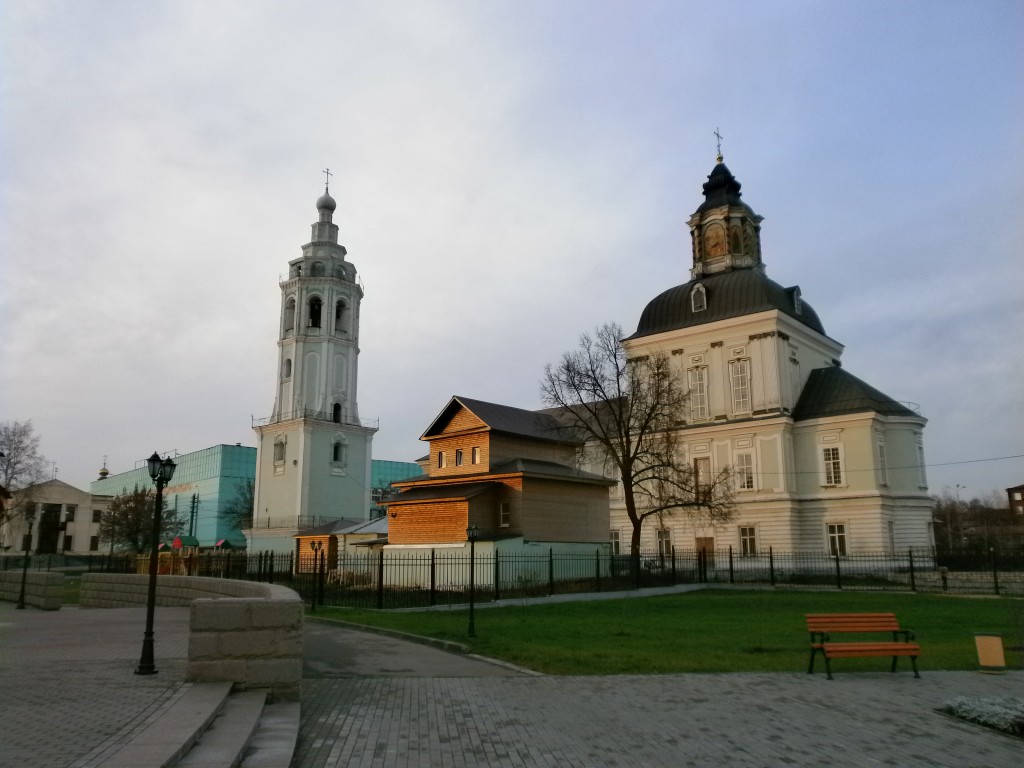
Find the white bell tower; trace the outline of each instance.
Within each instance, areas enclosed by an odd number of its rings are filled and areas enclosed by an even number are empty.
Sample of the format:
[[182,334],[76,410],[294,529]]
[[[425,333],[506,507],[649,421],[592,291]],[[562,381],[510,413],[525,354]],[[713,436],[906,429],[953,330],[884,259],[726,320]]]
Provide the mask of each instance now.
[[347,249],[338,243],[338,226],[332,222],[337,203],[329,194],[329,169],[327,187],[316,203],[319,219],[313,223],[311,241],[302,247],[302,256],[289,262],[289,274],[280,282],[281,296],[275,400],[271,417],[253,422],[258,438],[253,524],[250,537],[250,550],[293,551],[295,534],[338,519],[366,520],[369,516],[372,436],[377,430],[376,423],[360,423],[357,405],[360,301],[364,295],[354,265],[346,261]]

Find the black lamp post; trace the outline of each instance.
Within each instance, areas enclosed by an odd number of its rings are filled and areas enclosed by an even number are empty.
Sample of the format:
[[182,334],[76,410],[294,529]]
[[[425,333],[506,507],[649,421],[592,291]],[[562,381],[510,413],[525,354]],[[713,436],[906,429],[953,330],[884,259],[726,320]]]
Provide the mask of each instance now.
[[475,542],[477,538],[479,529],[476,525],[471,525],[466,529],[467,537],[470,543],[470,571],[469,594],[469,618],[468,637],[476,637],[474,608],[475,600]]
[[320,540],[310,539],[310,547],[313,552],[313,586],[311,604],[311,610],[315,613],[317,604],[317,597],[320,586],[320,554],[323,544]]
[[24,518],[27,525],[27,532],[24,536],[24,548],[25,552],[23,560],[23,570],[20,588],[19,598],[16,607],[18,609],[25,609],[25,597],[28,565],[31,555],[32,529],[35,517],[35,503],[27,502],[24,514]]
[[176,466],[170,458],[163,459],[155,452],[147,461],[149,474],[156,485],[150,557],[146,626],[142,651],[136,674],[143,675],[156,674],[154,658],[153,627],[156,592],[156,582],[158,570],[158,550],[161,531],[161,521],[163,494],[163,489],[173,476]]

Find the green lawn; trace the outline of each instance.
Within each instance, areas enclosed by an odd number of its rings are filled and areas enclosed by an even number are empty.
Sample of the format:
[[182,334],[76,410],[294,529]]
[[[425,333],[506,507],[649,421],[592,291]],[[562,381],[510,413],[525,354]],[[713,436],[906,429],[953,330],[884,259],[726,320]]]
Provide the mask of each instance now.
[[[315,615],[467,644],[471,651],[550,674],[647,674],[684,672],[803,671],[807,666],[808,640],[803,614],[823,612],[895,612],[902,625],[914,631],[921,646],[920,670],[977,668],[974,632],[1000,633],[1007,648],[1024,645],[1024,599],[976,598],[926,595],[831,592],[731,591],[709,590],[666,596],[560,604],[477,609],[475,638],[467,637],[468,611],[399,612],[322,608]],[[839,659],[832,664],[835,671],[888,670],[888,659]],[[1024,653],[1007,650],[1007,666],[1018,670],[1024,666]],[[909,669],[909,661],[901,659],[901,668]]]

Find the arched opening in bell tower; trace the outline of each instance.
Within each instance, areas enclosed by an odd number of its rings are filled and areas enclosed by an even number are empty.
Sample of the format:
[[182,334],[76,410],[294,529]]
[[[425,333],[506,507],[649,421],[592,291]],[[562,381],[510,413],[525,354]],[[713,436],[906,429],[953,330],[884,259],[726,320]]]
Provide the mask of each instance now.
[[342,407],[340,403],[336,402],[333,406],[332,413],[332,421],[335,423],[341,423]]
[[315,328],[320,328],[321,326],[322,300],[318,297],[312,297],[309,301],[308,326]]
[[335,332],[340,334],[347,332],[348,316],[347,305],[344,300],[338,300],[336,304],[334,322]]

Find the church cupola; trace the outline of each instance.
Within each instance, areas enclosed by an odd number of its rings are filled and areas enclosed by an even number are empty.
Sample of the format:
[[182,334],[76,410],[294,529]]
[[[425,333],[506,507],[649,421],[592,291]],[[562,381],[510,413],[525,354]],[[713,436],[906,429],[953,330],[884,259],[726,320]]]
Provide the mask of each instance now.
[[741,185],[723,162],[723,157],[719,153],[716,165],[703,186],[705,200],[687,222],[691,230],[693,263],[690,275],[693,280],[705,275],[740,269],[756,269],[763,271],[760,242],[760,224],[763,219],[741,200]]
[[311,242],[337,244],[338,240],[339,227],[333,223],[333,214],[336,209],[336,202],[329,192],[329,178],[332,174],[326,169],[327,181],[324,194],[319,197],[315,203],[320,217],[312,226]]

